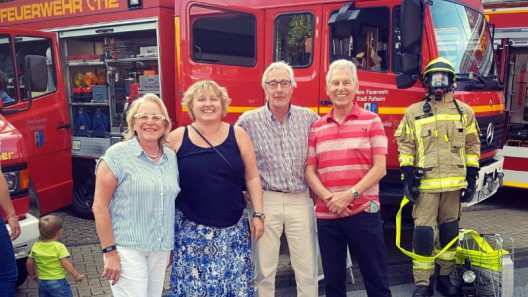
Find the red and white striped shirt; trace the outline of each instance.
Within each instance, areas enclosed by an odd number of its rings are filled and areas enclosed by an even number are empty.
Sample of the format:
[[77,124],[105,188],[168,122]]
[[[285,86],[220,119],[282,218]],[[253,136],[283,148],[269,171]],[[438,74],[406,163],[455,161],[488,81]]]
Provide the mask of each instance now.
[[[350,114],[345,117],[343,123],[338,123],[333,117],[333,109],[326,115],[313,124],[310,132],[307,165],[316,165],[317,174],[323,185],[332,192],[346,190],[358,183],[367,173],[373,167],[373,155],[386,155],[388,142],[382,122],[377,114],[361,109],[356,103]],[[379,206],[379,183],[360,194],[359,198],[352,201],[349,208],[357,212],[370,210],[371,203],[376,203],[376,207]],[[319,196],[316,205],[316,218],[339,218],[336,214],[329,212],[325,202]]]

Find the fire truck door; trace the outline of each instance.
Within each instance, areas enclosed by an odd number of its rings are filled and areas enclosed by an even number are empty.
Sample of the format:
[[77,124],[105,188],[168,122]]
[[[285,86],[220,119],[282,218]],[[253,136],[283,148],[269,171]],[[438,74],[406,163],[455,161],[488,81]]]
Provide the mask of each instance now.
[[317,112],[319,107],[320,77],[324,77],[324,73],[319,71],[322,62],[321,55],[321,21],[322,5],[303,5],[283,8],[276,8],[266,10],[265,22],[266,26],[266,32],[264,51],[265,49],[265,67],[275,61],[284,61],[293,67],[297,86],[293,93],[292,100],[292,104],[308,107]]
[[[29,154],[29,162],[28,167],[32,184],[37,194],[41,215],[71,204],[72,195],[71,140],[69,114],[62,81],[63,77],[58,54],[55,34],[38,32],[33,35],[26,34],[14,36],[15,44],[15,78],[18,82],[20,98],[16,106],[21,110],[9,116],[11,121],[24,137]],[[24,82],[24,65],[26,55],[40,55],[46,57],[47,68],[40,71],[47,71],[48,80],[47,89],[43,92],[31,92],[32,103],[28,110],[23,110],[27,105],[27,91]]]

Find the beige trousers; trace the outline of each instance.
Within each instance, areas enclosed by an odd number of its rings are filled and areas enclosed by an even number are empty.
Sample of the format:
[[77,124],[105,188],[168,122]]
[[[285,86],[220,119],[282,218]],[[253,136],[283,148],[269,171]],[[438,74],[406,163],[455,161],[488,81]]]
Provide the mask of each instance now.
[[[443,223],[458,220],[460,216],[460,190],[437,193],[421,193],[416,203],[413,208],[413,217],[415,226],[429,226],[433,228],[435,236],[435,246],[440,249],[440,244],[438,240],[438,226]],[[432,269],[413,269],[413,274],[416,285],[429,285],[429,279],[434,273],[434,268]],[[440,275],[446,275],[450,273],[455,266],[455,262],[438,259],[435,261],[440,267]],[[456,250],[456,246],[454,246],[449,250]]]
[[255,243],[255,263],[256,267],[255,280],[258,297],[275,297],[275,280],[280,248],[280,237],[284,231],[288,243],[292,267],[295,273],[295,278],[297,286],[297,297],[313,297],[318,296],[317,265],[317,257],[314,210],[314,204],[307,191],[302,193],[287,193],[264,191],[263,200],[265,217],[265,234]]

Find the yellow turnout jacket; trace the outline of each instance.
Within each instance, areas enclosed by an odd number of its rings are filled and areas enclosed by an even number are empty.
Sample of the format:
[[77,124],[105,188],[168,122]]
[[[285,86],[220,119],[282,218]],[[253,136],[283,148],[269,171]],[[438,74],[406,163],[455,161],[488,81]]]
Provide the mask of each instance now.
[[399,161],[401,167],[407,165],[424,168],[426,173],[418,189],[423,192],[440,192],[451,191],[466,188],[466,166],[479,167],[480,147],[479,129],[476,121],[474,112],[470,106],[456,99],[460,111],[458,110],[453,97],[453,92],[447,92],[441,101],[436,101],[432,95],[429,102],[431,109],[429,113],[425,113],[423,107],[426,100],[415,103],[408,107],[402,120],[395,133],[395,137],[398,143]]

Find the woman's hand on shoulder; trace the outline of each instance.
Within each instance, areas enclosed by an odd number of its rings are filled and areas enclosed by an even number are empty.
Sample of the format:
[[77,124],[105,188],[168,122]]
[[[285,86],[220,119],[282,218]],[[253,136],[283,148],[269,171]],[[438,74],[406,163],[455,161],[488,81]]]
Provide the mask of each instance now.
[[185,129],[185,127],[179,127],[171,132],[169,135],[168,140],[167,147],[171,149],[176,152],[178,151],[182,143]]

